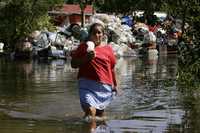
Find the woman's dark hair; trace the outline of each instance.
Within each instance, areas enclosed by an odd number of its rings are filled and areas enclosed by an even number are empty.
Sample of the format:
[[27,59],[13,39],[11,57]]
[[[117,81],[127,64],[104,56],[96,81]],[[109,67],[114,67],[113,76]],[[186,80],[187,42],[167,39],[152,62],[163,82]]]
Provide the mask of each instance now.
[[98,23],[95,23],[91,25],[88,32],[90,36],[92,33],[92,32],[96,26],[98,26],[102,27],[102,31],[104,35],[104,26],[102,24]]

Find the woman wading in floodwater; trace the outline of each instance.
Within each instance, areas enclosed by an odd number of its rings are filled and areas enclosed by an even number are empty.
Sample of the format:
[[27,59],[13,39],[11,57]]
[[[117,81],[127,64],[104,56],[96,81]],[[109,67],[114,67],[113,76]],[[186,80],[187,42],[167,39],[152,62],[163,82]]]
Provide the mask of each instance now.
[[78,83],[80,100],[81,106],[83,110],[85,113],[85,117],[91,118],[91,120],[95,120],[98,118],[104,118],[104,110],[109,104],[113,98],[113,92],[116,92],[117,82],[116,84],[115,72],[114,68],[116,63],[116,59],[113,50],[111,46],[106,44],[102,42],[102,39],[104,35],[104,26],[98,23],[93,23],[95,24],[92,24],[89,30],[89,37],[87,41],[80,44],[76,50],[72,51],[71,55],[72,57],[71,64],[72,68],[77,68],[79,69],[78,76]]

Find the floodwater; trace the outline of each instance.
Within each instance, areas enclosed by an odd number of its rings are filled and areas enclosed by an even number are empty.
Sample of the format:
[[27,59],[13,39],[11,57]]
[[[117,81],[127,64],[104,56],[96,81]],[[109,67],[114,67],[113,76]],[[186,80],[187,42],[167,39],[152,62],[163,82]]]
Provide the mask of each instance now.
[[[82,120],[83,113],[80,107],[76,79],[77,70],[71,68],[70,65],[69,60],[46,60],[24,61],[15,61],[8,59],[0,58],[0,133],[90,133],[91,124]],[[133,57],[118,59],[116,69],[121,91],[121,95],[117,96],[106,110],[107,120],[104,122],[96,122],[96,133],[174,133],[198,131],[199,115],[199,103],[192,94],[184,94],[177,86],[176,80],[177,66],[177,60],[176,56],[160,56],[162,57],[151,59],[145,59]]]

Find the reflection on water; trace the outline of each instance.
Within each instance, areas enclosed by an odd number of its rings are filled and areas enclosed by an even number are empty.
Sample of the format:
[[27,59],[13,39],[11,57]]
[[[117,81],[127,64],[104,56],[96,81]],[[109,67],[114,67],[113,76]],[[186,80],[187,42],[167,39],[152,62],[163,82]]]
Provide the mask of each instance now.
[[[76,84],[76,78],[77,70],[72,69],[70,66],[69,60],[47,60],[25,61],[11,61],[6,59],[0,58],[0,133],[11,133],[14,129],[16,133],[89,133],[91,126],[90,124],[82,120],[82,111],[80,107],[77,87]],[[96,132],[107,133],[123,133],[136,132],[147,133],[151,132],[155,133],[166,132],[183,132],[185,121],[183,121],[185,114],[183,98],[177,88],[176,83],[177,60],[175,56],[171,57],[164,56],[164,57],[141,59],[133,57],[129,58],[122,58],[118,59],[116,68],[122,94],[116,98],[106,110],[108,119],[103,123],[96,123]]]

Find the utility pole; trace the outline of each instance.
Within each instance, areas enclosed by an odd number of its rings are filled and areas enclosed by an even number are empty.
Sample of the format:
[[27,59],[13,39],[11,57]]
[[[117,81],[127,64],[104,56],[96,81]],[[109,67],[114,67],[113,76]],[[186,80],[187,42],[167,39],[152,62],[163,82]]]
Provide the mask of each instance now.
[[87,4],[87,0],[81,0],[79,6],[80,4],[81,14],[81,27],[84,27],[85,21],[85,14],[84,10],[85,10]]

